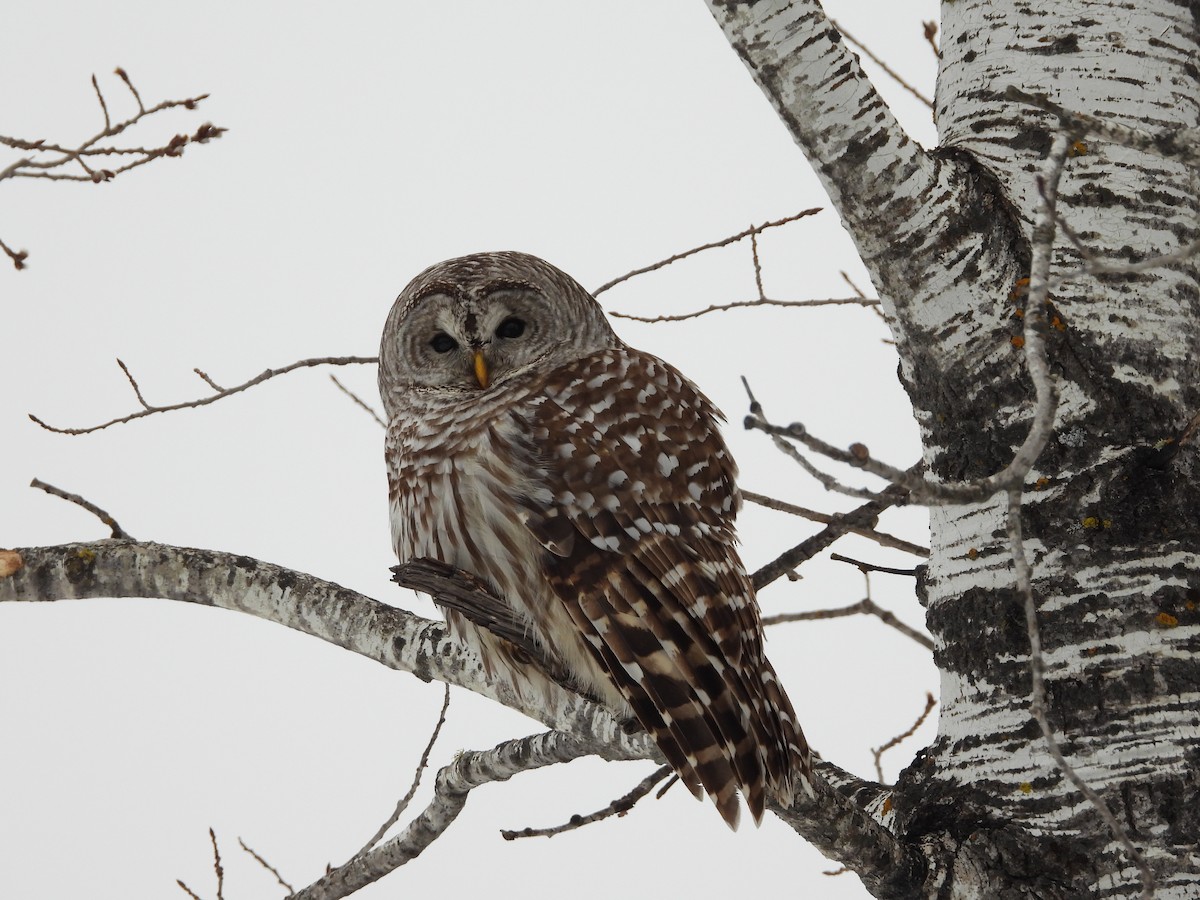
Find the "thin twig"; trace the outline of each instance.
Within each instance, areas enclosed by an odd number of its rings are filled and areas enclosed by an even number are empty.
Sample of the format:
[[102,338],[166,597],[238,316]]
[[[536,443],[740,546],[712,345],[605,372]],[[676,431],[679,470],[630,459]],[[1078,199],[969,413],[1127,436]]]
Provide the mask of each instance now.
[[225,389],[216,383],[207,373],[198,368],[193,368],[193,371],[208,385],[214,389],[214,391],[220,392]]
[[78,435],[91,433],[151,415],[188,408],[196,408],[204,406],[246,390],[270,379],[299,369],[323,365],[336,365],[377,364],[378,357],[323,357],[301,360],[278,369],[268,369],[244,383],[203,398],[164,406],[149,407],[141,396],[140,391],[125,366],[120,364],[134,388],[138,398],[146,408],[140,411],[93,426],[82,428],[59,428],[48,424],[33,414],[29,414],[30,419],[48,431],[63,434]]
[[[1060,770],[1097,811],[1113,836],[1123,847],[1141,874],[1143,900],[1154,897],[1155,879],[1151,869],[1105,801],[1083,780],[1064,756],[1046,715],[1045,661],[1043,655],[1033,587],[1033,570],[1024,548],[1021,515],[1023,499],[1022,480],[1016,480],[1007,490],[1007,531],[1015,575],[1015,587],[1023,602],[1030,649],[1029,667],[1031,678],[1030,715],[1037,723],[1049,753]],[[1054,137],[1044,172],[1038,179],[1040,202],[1034,225],[1029,290],[1025,319],[1025,344],[1027,365],[1038,394],[1040,407],[1044,393],[1052,393],[1046,348],[1041,336],[1045,329],[1044,307],[1048,301],[1051,260],[1056,226],[1058,186],[1075,133],[1064,128]],[[1029,320],[1037,317],[1036,328]]]
[[557,826],[542,828],[526,828],[518,831],[510,830],[501,830],[501,836],[507,841],[530,837],[552,837],[615,816],[623,816],[631,810],[636,803],[650,793],[657,784],[673,774],[670,766],[662,766],[638,783],[630,792],[615,800],[602,809],[585,815],[574,814],[567,822]]
[[1172,264],[1186,262],[1200,251],[1200,240],[1193,241],[1170,253],[1146,258],[1137,262],[1120,263],[1108,262],[1098,257],[1086,246],[1081,237],[1056,210],[1055,219],[1060,229],[1080,254],[1083,260],[1083,268],[1089,275],[1121,275],[1136,274],[1159,269]]
[[329,872],[316,882],[295,893],[293,900],[312,900],[329,896],[345,896],[416,858],[451,826],[462,810],[471,791],[484,784],[507,780],[519,773],[580,758],[594,751],[571,735],[552,731],[502,743],[488,751],[464,751],[438,772],[434,785],[434,795],[429,804],[401,833],[363,855]]
[[834,520],[818,533],[808,538],[753,573],[751,580],[757,592],[819,553],[856,527],[869,528],[877,521],[879,515],[888,508],[904,502],[906,493],[901,489],[893,488],[848,513],[838,515]]
[[897,619],[893,613],[880,607],[869,598],[865,598],[857,603],[844,607],[774,615],[763,617],[762,622],[764,628],[787,623],[845,617],[862,614],[872,615],[932,652],[935,644],[929,637]]
[[753,232],[750,236],[751,240],[752,259],[754,268],[755,281],[759,300],[765,302],[767,301],[763,285],[762,274],[762,267],[758,252],[757,232]]
[[657,270],[683,259],[701,252],[726,246],[768,229],[781,226],[820,212],[820,208],[812,208],[800,212],[794,215],[762,224],[721,240],[701,245],[641,268],[635,269],[604,284],[592,292],[596,297],[618,284],[637,276]]
[[194,900],[202,900],[202,898],[194,892],[181,880],[177,878],[176,882],[179,887],[184,891]]
[[[0,145],[31,153],[0,169],[0,181],[12,178],[29,178],[100,183],[112,180],[118,175],[160,158],[181,156],[186,145],[193,143],[205,143],[222,135],[227,130],[208,123],[201,124],[192,135],[176,134],[163,145],[156,147],[119,147],[104,143],[136,125],[144,118],[178,106],[193,111],[208,95],[204,94],[179,100],[164,101],[147,110],[126,72],[119,67],[115,72],[127,86],[137,103],[139,112],[129,118],[114,122],[98,79],[92,74],[91,83],[104,117],[104,127],[92,137],[73,147],[44,140],[30,140],[0,135]],[[26,251],[15,252],[0,242],[0,246],[19,270],[25,268]],[[108,168],[97,163],[114,156],[130,156],[132,160],[115,168]],[[78,164],[84,174],[71,174],[57,169],[72,163]]]
[[834,561],[853,565],[864,573],[873,572],[913,577],[918,573],[916,568],[899,568],[887,567],[862,561],[839,554],[834,553],[829,557]]
[[110,514],[76,494],[71,494],[35,478],[31,481],[30,486],[73,503],[81,507],[99,518],[102,523],[111,529],[111,538],[133,540],[134,538],[122,528]]
[[374,408],[369,405],[356,394],[344,385],[336,376],[331,374],[329,377],[337,387],[362,409],[368,413],[382,427],[386,429],[387,424]]
[[366,843],[350,858],[352,860],[370,851],[383,837],[405,811],[419,787],[423,772],[427,768],[430,755],[444,725],[451,697],[449,684],[445,684],[443,701],[437,721],[417,765],[412,782],[407,792],[398,802],[392,814]]
[[608,313],[611,317],[648,323],[675,322],[699,317],[710,313],[732,309],[764,306],[785,307],[813,307],[847,305],[870,307],[879,306],[880,301],[875,298],[826,298],[794,301],[770,299],[766,298],[748,301],[738,301],[721,304],[714,304],[700,310],[679,314],[648,317],[614,311]]
[[291,894],[295,891],[294,886],[284,879],[276,868],[269,863],[259,854],[251,848],[239,837],[238,842],[242,849],[256,860],[259,864],[273,875],[279,884]]
[[211,842],[213,850],[214,862],[214,866],[217,882],[217,900],[223,900],[223,885],[224,871],[221,862],[220,854],[214,830],[210,827],[209,832]]
[[24,250],[14,251],[2,241],[0,241],[0,248],[12,261],[16,270],[23,270],[27,265],[25,261],[28,256],[28,252]]
[[[824,524],[830,524],[844,520],[846,514],[833,514],[823,513],[743,489],[741,493],[744,500],[768,508],[787,513]],[[851,533],[867,538],[881,545],[922,557],[929,557],[930,552],[929,548],[905,540],[890,534],[860,525],[850,525],[848,529]]]
[[128,368],[121,359],[117,358],[116,361],[129,382],[134,392],[136,397],[146,411],[154,411],[155,408],[148,404],[141,392],[140,387]]
[[922,21],[923,29],[923,35],[925,39],[931,47],[935,56],[940,58],[940,49],[937,42],[936,37],[938,33],[938,26],[937,21]]
[[127,72],[121,67],[114,68],[114,74],[118,76],[125,84],[133,96],[138,106],[140,112],[145,113],[145,108],[139,93],[134,86]]
[[104,129],[106,132],[111,130],[111,123],[108,108],[96,77],[93,73],[91,77],[91,82],[102,110],[104,118]]
[[1071,111],[1049,100],[1046,95],[1025,92],[1014,86],[1008,86],[1004,95],[1006,99],[1026,103],[1057,116],[1064,128],[1079,136],[1088,133],[1097,135],[1108,140],[1157,157],[1176,160],[1193,166],[1200,165],[1200,134],[1191,129],[1179,129],[1155,134],[1119,125],[1110,120]]
[[911,727],[904,732],[892,738],[880,747],[872,749],[872,754],[878,782],[882,784],[885,783],[881,763],[882,754],[896,746],[913,735],[924,722],[936,704],[936,700],[931,692],[927,692],[925,707]]
[[924,104],[932,109],[933,105],[932,101],[910,84],[879,57],[866,46],[846,31],[844,27],[837,21],[830,19],[830,23],[834,26],[849,43],[860,50],[902,87]]

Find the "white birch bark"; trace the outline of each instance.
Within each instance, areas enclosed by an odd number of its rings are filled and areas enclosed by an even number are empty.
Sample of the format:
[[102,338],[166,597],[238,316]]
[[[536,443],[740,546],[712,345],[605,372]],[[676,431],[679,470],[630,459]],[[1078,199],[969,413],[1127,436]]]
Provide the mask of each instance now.
[[[1200,116],[1196,10],[1183,3],[964,1],[944,4],[936,111],[940,147],[927,153],[905,138],[814,1],[745,4],[710,2],[713,13],[823,180],[887,304],[932,477],[942,480],[976,478],[1003,468],[1029,428],[1032,394],[1019,347],[1021,300],[1011,292],[1027,276],[1039,173],[1058,120],[1004,96],[1010,85],[1110,122],[1166,135],[1195,127]],[[1105,798],[1157,875],[1157,897],[1194,897],[1199,889],[1198,820],[1200,589],[1196,445],[1180,440],[1200,405],[1200,307],[1195,260],[1139,275],[1085,275],[1080,253],[1060,238],[1054,260],[1049,336],[1051,365],[1061,394],[1053,438],[1038,460],[1022,513],[1047,666],[1050,721],[1069,762]],[[897,896],[1137,896],[1144,888],[1130,857],[1050,758],[1029,712],[1029,646],[1006,538],[1002,495],[982,504],[933,509],[932,557],[921,587],[943,680],[939,738],[900,779],[892,825],[903,844],[920,846],[929,869]],[[1097,257],[1132,263],[1188,245],[1198,234],[1196,172],[1173,158],[1171,141],[1160,142],[1167,158],[1090,137],[1063,174],[1058,208]]]

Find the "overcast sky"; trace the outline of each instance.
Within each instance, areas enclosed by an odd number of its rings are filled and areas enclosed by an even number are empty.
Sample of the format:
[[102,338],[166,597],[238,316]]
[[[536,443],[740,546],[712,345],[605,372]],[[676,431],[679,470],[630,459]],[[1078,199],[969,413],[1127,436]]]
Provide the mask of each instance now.
[[[74,143],[103,124],[88,78],[97,73],[115,118],[134,108],[112,68],[125,66],[147,103],[210,92],[200,109],[145,122],[128,140],[148,145],[209,120],[230,130],[224,138],[98,186],[9,180],[0,184],[0,240],[30,252],[28,271],[16,272],[0,257],[0,548],[101,539],[107,531],[86,512],[27,487],[34,476],[93,500],[139,539],[243,553],[319,576],[430,616],[433,605],[392,586],[380,428],[315,369],[291,375],[208,407],[158,416],[79,438],[46,433],[26,418],[31,411],[54,425],[85,426],[134,411],[136,402],[114,359],[128,363],[150,403],[173,403],[207,393],[193,366],[227,386],[307,356],[373,355],[392,298],[425,265],[470,251],[517,248],[543,256],[591,287],[673,253],[829,200],[701,2],[387,4],[86,2],[10,4],[0,36],[0,134]],[[403,795],[439,707],[442,689],[249,616],[157,601],[114,600],[0,607],[0,896],[24,898],[180,897],[175,878],[215,898],[208,827],[222,843],[229,900],[281,895],[270,877],[235,846],[239,835],[299,887],[356,851]],[[498,829],[550,825],[603,806],[652,771],[652,764],[580,761],[479,789],[451,830],[422,857],[359,895],[368,898],[461,894],[484,878],[498,896],[576,896],[865,896],[855,876],[825,877],[830,865],[774,818],[731,835],[713,809],[677,789],[626,816],[551,840],[501,841]],[[798,420],[836,444],[864,441],[876,455],[906,467],[920,450],[884,324],[867,308],[740,310],[672,325],[615,324],[624,339],[676,364],[726,410],[744,487],[829,511],[850,509],[776,452],[764,436],[742,432],[742,374],[777,421]],[[841,766],[873,778],[870,750],[910,725],[938,678],[926,651],[872,618],[781,626],[767,644],[814,747]],[[829,209],[761,238],[766,292],[786,300],[847,296],[840,270],[872,290],[834,210]],[[674,314],[754,295],[749,245],[736,245],[635,280],[603,295],[606,310]],[[826,3],[831,14],[930,95],[936,64],[920,25],[937,14],[935,2]],[[458,690],[432,764],[540,729],[536,723]],[[766,614],[847,605],[864,596],[861,574],[824,556],[759,598]],[[746,564],[760,566],[820,526],[750,507],[740,520]],[[866,67],[913,136],[929,147],[935,138],[929,111],[867,62]],[[872,576],[872,597],[915,626],[924,621],[909,578]],[[913,566],[914,558],[853,538],[834,549],[882,564]],[[881,527],[924,542],[924,515],[911,509],[886,513]],[[934,733],[933,723],[884,761],[890,779]],[[377,402],[373,366],[337,372],[362,397]]]

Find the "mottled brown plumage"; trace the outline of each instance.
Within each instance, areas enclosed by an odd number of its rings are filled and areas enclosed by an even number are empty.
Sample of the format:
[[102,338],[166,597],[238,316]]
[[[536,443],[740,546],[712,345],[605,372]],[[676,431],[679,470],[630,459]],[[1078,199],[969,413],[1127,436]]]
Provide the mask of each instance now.
[[[770,793],[786,805],[797,787],[809,788],[810,755],[792,708],[763,652],[762,630],[753,590],[736,551],[733,521],[739,505],[736,470],[717,428],[719,414],[695,386],[663,361],[627,347],[614,335],[596,301],[568,276],[532,255],[493,252],[447,261],[422,272],[401,294],[388,317],[381,348],[380,386],[389,422],[386,447],[394,547],[401,561],[431,557],[483,578],[516,613],[543,652],[619,716],[635,716],[694,794],[708,793],[729,825],[736,826],[740,791],[758,822]],[[548,684],[506,641],[448,609],[446,617],[457,634],[478,648],[489,673],[536,702]]]

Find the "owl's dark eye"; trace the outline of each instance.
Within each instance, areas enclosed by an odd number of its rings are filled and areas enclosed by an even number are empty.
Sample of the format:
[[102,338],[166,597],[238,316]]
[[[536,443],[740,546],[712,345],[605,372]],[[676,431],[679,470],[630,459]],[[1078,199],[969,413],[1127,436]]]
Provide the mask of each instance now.
[[458,344],[451,336],[443,332],[439,332],[430,340],[430,345],[434,351],[440,354],[446,353],[457,348]]
[[510,339],[520,337],[525,331],[526,323],[522,319],[515,317],[508,317],[500,323],[495,332],[498,337]]

